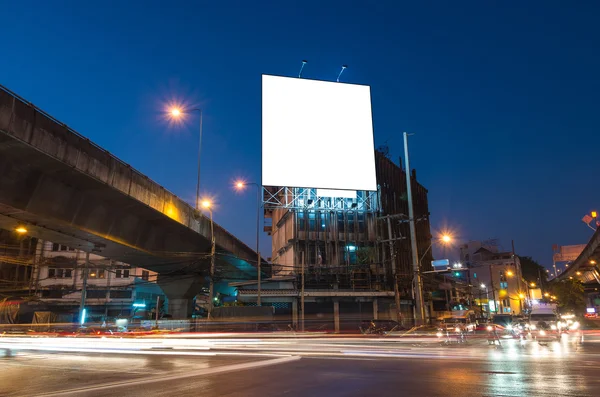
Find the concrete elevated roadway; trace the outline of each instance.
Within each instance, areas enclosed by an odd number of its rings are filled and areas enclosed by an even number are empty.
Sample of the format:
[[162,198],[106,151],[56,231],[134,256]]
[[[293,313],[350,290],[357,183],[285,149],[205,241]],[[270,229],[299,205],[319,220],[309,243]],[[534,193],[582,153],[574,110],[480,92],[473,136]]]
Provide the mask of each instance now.
[[571,277],[579,280],[588,288],[597,288],[600,283],[600,227],[593,235],[579,256],[574,261],[570,263],[569,267],[556,278],[559,280],[563,280]]
[[[158,272],[160,284],[170,301],[170,312],[177,317],[186,317],[191,311],[190,301],[200,289],[209,267],[210,239],[210,220],[175,195],[105,150],[7,89],[0,85],[0,228],[11,230],[23,224],[31,236],[59,243]],[[214,229],[217,250],[217,267],[227,279],[247,279],[256,277],[256,252],[216,223]]]

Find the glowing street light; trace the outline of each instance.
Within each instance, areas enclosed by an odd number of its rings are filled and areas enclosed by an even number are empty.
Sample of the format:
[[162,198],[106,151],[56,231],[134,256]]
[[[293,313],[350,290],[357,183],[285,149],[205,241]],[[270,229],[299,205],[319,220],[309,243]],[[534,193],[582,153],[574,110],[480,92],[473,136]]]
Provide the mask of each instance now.
[[578,276],[582,274],[581,271],[577,271],[576,274],[577,276],[578,274]]
[[589,259],[589,263],[593,265],[595,265],[597,262],[595,260],[591,259],[590,261]]
[[536,288],[536,283],[535,282],[531,282],[530,285],[530,287],[534,288],[535,286]]
[[486,289],[486,285],[482,283],[480,286],[481,287],[479,288]]
[[550,294],[546,292],[545,294],[544,292],[544,296],[546,297],[549,297],[550,295]]
[[173,121],[182,121],[185,117],[187,113],[196,112],[200,112],[199,131],[198,161],[197,179],[196,194],[195,207],[198,211],[199,200],[200,184],[200,179],[201,151],[202,143],[203,117],[202,110],[198,108],[182,108],[178,106],[173,106],[166,110],[168,115]]
[[591,211],[591,214],[592,218],[596,218],[597,216],[597,211]]
[[212,203],[211,202],[207,200],[203,200],[201,203],[203,208],[208,209],[210,209],[212,205]]
[[260,228],[259,230],[260,220],[260,212],[262,200],[261,195],[262,190],[259,184],[253,182],[249,183],[242,180],[238,180],[235,184],[236,190],[243,190],[246,186],[251,185],[255,186],[257,189],[257,205],[256,228],[256,242],[257,264],[257,306],[261,306],[261,267],[262,261],[260,253],[259,238]]
[[447,243],[451,242],[452,241],[452,237],[446,234],[444,234],[441,238],[442,242]]
[[520,293],[519,296],[520,299],[524,299],[525,297],[526,296],[522,293]]
[[24,234],[28,232],[28,230],[23,226],[18,226],[15,230],[16,232],[20,234]]
[[507,276],[511,277],[515,274],[510,270],[508,270],[506,273]]

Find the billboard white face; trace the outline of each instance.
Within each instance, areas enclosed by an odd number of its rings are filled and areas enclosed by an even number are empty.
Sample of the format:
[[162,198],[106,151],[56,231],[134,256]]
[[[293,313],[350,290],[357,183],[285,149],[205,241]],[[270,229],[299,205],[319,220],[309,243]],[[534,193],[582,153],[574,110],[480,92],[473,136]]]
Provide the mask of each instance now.
[[370,87],[366,86],[262,75],[262,186],[271,186],[376,191],[376,184],[374,146],[370,94]]

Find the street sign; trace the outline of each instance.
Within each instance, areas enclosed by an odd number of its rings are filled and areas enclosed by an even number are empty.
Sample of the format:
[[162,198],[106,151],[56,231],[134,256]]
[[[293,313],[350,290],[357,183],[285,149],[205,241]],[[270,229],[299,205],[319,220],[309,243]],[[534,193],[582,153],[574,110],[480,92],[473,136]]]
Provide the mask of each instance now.
[[450,267],[450,264],[448,259],[442,259],[440,260],[435,260],[431,262],[432,266],[434,270],[447,269]]

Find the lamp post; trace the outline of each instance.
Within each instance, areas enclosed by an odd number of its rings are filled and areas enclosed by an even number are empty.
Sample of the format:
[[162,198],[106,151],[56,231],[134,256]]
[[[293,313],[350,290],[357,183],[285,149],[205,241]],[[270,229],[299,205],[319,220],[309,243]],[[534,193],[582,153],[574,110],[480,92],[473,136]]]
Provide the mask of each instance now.
[[[488,302],[488,317],[489,315],[489,298],[488,289],[487,287],[483,282],[480,286],[481,289],[485,289],[486,293],[486,298]],[[481,291],[480,294],[480,309],[483,315],[483,306],[481,302]]]
[[256,227],[256,242],[257,264],[257,306],[261,306],[261,261],[262,263],[260,252],[259,241],[260,229],[259,231],[260,220],[261,196],[261,186],[254,182],[247,183],[249,182],[237,181],[235,187],[239,190],[243,189],[246,185],[254,185],[257,189],[257,204]]
[[[420,258],[419,261],[419,268],[421,268],[422,261],[426,255],[431,249],[434,243],[434,240],[432,240],[429,246]],[[438,240],[444,244],[448,244],[452,241],[452,237],[446,234],[445,234]]]
[[210,273],[209,296],[209,305],[208,318],[211,320],[214,303],[213,304],[214,284],[215,262],[215,244],[213,218],[213,213],[211,208],[212,204],[209,200],[204,200],[202,203],[202,207],[208,210],[210,215],[211,239],[211,245],[210,268]]
[[203,114],[201,108],[193,108],[183,109],[179,107],[171,107],[168,112],[171,119],[176,120],[181,120],[185,118],[186,114],[193,112],[198,112],[200,116],[199,121],[199,138],[198,155],[197,184],[196,188],[195,209],[199,211],[199,202],[200,180],[201,156],[202,139],[203,129]]

